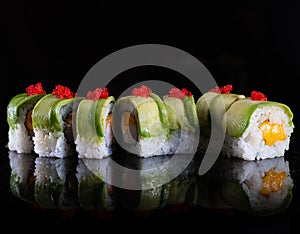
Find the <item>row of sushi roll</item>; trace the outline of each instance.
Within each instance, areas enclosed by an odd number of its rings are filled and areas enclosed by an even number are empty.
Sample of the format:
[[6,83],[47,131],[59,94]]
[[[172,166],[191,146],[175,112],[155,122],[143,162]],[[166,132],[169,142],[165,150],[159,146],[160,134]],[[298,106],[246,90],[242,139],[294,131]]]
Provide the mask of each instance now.
[[[104,211],[111,212],[121,208],[137,213],[148,214],[154,211],[171,208],[189,208],[197,207],[227,212],[232,211],[241,211],[252,215],[263,216],[278,214],[288,208],[293,198],[293,181],[288,162],[282,157],[254,161],[234,159],[220,157],[207,174],[201,176],[196,173],[200,162],[199,158],[194,158],[188,166],[177,177],[161,185],[161,171],[168,174],[168,170],[154,170],[151,178],[144,177],[142,173],[137,175],[136,179],[140,181],[144,189],[137,190],[114,186],[106,182],[106,176],[118,177],[119,171],[114,170],[110,158],[96,159],[80,159],[73,160],[69,157],[65,158],[53,158],[39,157],[34,154],[19,154],[13,151],[9,151],[9,157],[11,170],[10,179],[11,192],[18,198],[33,205],[46,209],[55,209],[65,211],[75,210],[94,211]],[[126,161],[123,156],[120,163],[130,168],[145,170],[165,164],[167,160],[165,156],[149,157],[150,158],[131,157]],[[118,179],[126,186],[129,181],[124,175]],[[150,182],[153,186],[149,187]]]
[[12,98],[7,107],[7,119],[9,127],[8,138],[8,149],[20,153],[29,153],[33,151],[40,156],[64,158],[77,152],[79,158],[101,158],[109,156],[113,153],[114,147],[117,144],[127,151],[140,157],[148,157],[161,155],[184,154],[193,154],[199,151],[204,152],[210,139],[212,118],[222,128],[225,138],[221,153],[230,157],[235,157],[247,160],[256,160],[283,156],[289,148],[290,139],[294,128],[292,111],[287,105],[273,101],[269,101],[263,93],[256,91],[251,92],[250,96],[232,93],[232,84],[213,88],[195,100],[193,94],[185,88],[171,88],[168,93],[161,98],[145,85],[133,89],[131,95],[121,97],[117,100],[109,94],[107,88],[97,88],[92,91],[88,91],[85,97],[79,97],[67,87],[60,85],[55,86],[52,93],[46,94],[40,82],[27,87],[25,93],[19,94]]

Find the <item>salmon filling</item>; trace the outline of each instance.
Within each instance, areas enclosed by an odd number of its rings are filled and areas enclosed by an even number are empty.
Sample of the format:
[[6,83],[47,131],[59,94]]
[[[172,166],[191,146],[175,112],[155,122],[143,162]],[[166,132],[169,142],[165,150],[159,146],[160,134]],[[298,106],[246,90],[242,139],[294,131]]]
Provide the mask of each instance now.
[[138,134],[137,127],[137,123],[135,118],[133,114],[129,112],[124,112],[122,116],[122,130],[125,142],[130,144],[134,144],[137,142]]

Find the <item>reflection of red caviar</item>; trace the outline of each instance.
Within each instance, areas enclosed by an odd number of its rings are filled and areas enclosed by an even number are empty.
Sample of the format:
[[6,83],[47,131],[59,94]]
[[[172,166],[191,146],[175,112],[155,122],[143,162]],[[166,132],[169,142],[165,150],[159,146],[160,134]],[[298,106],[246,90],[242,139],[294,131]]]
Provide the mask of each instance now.
[[152,92],[152,90],[148,87],[144,85],[143,85],[139,88],[134,88],[132,91],[132,93],[134,96],[147,97],[145,98],[149,97]]
[[66,98],[66,99],[73,98],[75,95],[75,93],[74,93],[67,87],[60,85],[56,85],[54,91],[53,89],[52,94],[56,95],[59,98],[63,98],[61,99]]
[[192,93],[185,88],[181,89],[181,90],[177,88],[172,88],[169,92],[168,96],[171,97],[173,97],[181,99],[186,96],[192,96]]
[[230,94],[232,90],[232,86],[233,85],[230,84],[226,85],[222,87],[215,86],[217,87],[214,88],[209,90],[209,92],[214,92],[224,94]]
[[43,90],[41,82],[37,82],[39,83],[33,84],[31,85],[26,88],[27,95],[29,96],[39,94],[45,94],[47,93]]
[[86,96],[86,98],[92,100],[96,101],[100,99],[106,99],[109,95],[107,88],[97,88],[93,91],[89,91]]
[[251,99],[254,100],[263,101],[267,101],[267,97],[261,92],[256,91],[252,91],[251,94]]

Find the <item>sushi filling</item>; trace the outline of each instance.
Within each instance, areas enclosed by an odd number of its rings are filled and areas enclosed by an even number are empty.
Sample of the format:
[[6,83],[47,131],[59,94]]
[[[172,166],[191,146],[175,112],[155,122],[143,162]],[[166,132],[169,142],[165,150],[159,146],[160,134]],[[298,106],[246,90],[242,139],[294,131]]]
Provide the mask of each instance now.
[[132,113],[126,111],[122,113],[122,127],[123,139],[126,144],[131,144],[135,145],[137,142],[138,138],[137,121],[135,117]]
[[34,109],[31,109],[27,112],[25,125],[29,135],[30,136],[32,137],[34,134],[32,123],[32,118],[31,114],[32,116],[32,110]]
[[74,114],[73,112],[72,112],[68,114],[64,121],[64,126],[63,128],[64,134],[66,138],[67,143],[71,145],[72,145],[76,144],[74,142],[74,138],[72,125],[72,121]]

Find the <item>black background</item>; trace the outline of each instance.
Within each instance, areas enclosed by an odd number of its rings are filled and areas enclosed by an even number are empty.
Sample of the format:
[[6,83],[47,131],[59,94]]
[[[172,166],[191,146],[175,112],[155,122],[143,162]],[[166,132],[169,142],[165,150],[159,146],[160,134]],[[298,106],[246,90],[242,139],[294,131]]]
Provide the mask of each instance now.
[[[5,147],[7,139],[6,107],[11,97],[23,91],[28,85],[41,81],[45,89],[50,92],[56,84],[66,85],[75,91],[84,76],[92,66],[104,57],[118,50],[129,46],[148,43],[169,45],[184,50],[199,59],[208,69],[220,86],[231,83],[235,92],[247,95],[253,90],[263,91],[270,100],[282,102],[289,105],[294,113],[296,130],[299,122],[298,114],[299,102],[299,61],[298,57],[299,51],[300,31],[299,3],[295,1],[187,1],[174,2],[170,1],[123,1],[119,0],[105,1],[64,1],[60,0],[46,1],[36,0],[18,1],[14,0],[0,2],[1,36],[0,64],[1,90],[1,147]],[[184,77],[165,69],[152,67],[129,71],[122,74],[124,79],[118,79],[114,84],[114,89],[109,90],[116,96],[126,85],[143,80],[152,79],[168,80],[180,85],[185,84]],[[297,142],[292,141],[293,152],[298,152]],[[191,215],[191,220],[197,220],[197,213]],[[182,223],[191,224],[185,216]],[[281,220],[286,223],[289,228],[291,220]],[[195,224],[196,230],[199,224]]]
[[[298,89],[299,63],[299,18],[298,13],[299,7],[297,1],[180,1],[123,1],[119,0],[105,1],[45,1],[33,0],[21,1],[15,0],[1,2],[1,24],[2,28],[1,39],[1,67],[0,74],[2,78],[1,112],[5,112],[6,105],[11,97],[23,91],[28,85],[41,81],[47,92],[51,92],[55,85],[60,84],[67,86],[76,91],[85,74],[99,61],[106,56],[116,51],[133,45],[150,43],[169,45],[183,50],[200,60],[207,68],[220,86],[231,83],[235,92],[249,95],[251,90],[257,90],[265,93],[269,99],[286,103],[296,111]],[[173,71],[156,67],[145,67],[122,73],[123,79],[116,79],[110,94],[117,95],[127,85],[143,80],[154,79],[172,81],[179,86],[185,85],[184,77]],[[1,126],[5,130],[7,125]]]

